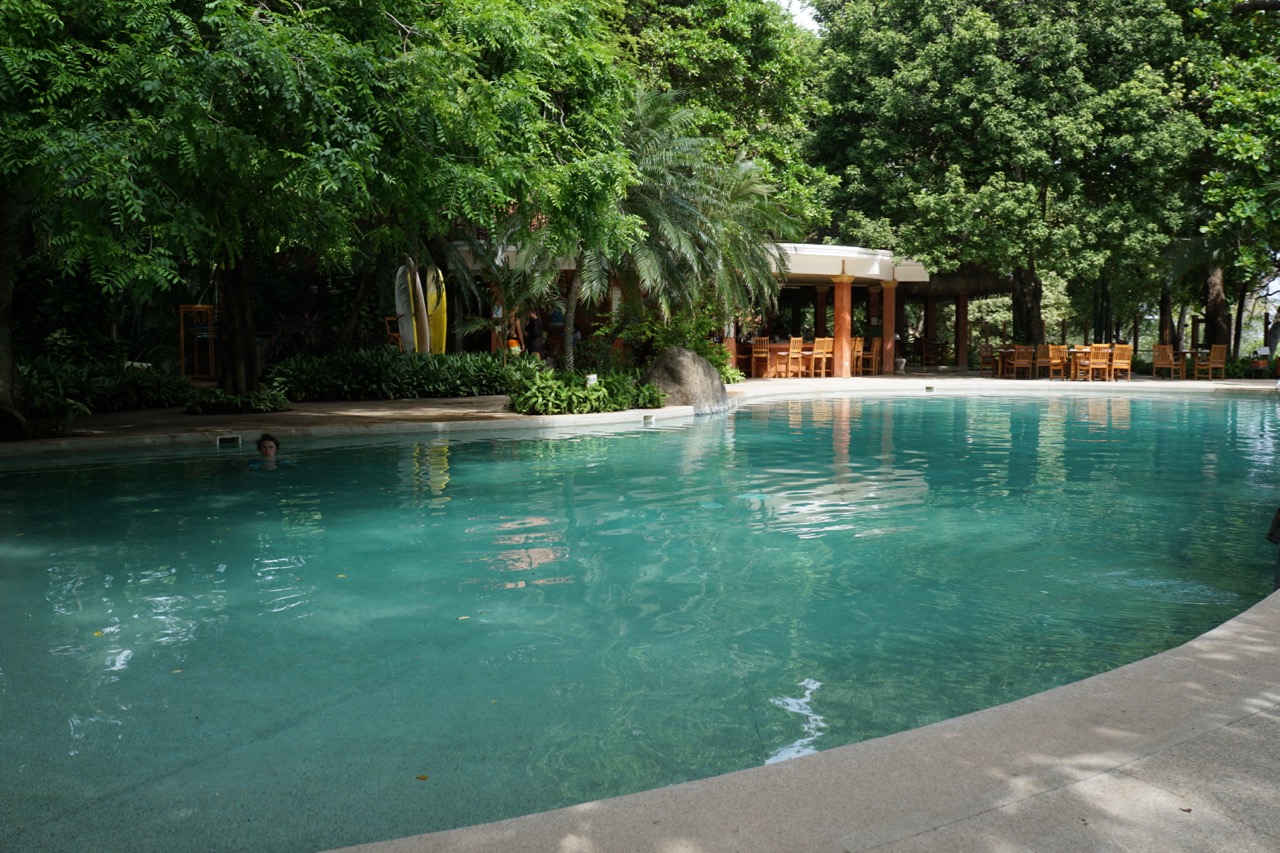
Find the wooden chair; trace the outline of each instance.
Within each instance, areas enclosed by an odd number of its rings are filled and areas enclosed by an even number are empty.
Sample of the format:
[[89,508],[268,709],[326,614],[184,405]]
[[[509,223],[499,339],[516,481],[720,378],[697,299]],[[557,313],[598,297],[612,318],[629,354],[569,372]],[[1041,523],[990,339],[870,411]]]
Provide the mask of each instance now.
[[388,343],[393,344],[403,353],[404,349],[398,325],[400,315],[392,315],[384,317],[384,324]]
[[1175,372],[1178,379],[1185,379],[1185,359],[1176,356],[1172,345],[1155,345],[1153,349],[1152,376],[1156,379],[1158,370],[1168,370],[1170,379],[1175,378]]
[[752,341],[751,376],[758,378],[767,376],[770,364],[770,356],[769,339],[765,337],[755,337]]
[[1028,379],[1034,378],[1035,352],[1035,347],[1027,345],[1015,345],[1012,363],[1012,375],[1016,379],[1020,370],[1025,370]]
[[1220,371],[1220,378],[1225,379],[1225,369],[1227,346],[1223,344],[1216,344],[1211,346],[1209,354],[1205,357],[1197,356],[1194,367],[1194,379],[1198,380],[1202,378],[1212,380],[1214,370]]
[[1103,381],[1111,381],[1113,377],[1111,369],[1111,345],[1103,343],[1095,343],[1090,346],[1088,370],[1090,382],[1099,378]]
[[850,341],[850,376],[856,376],[861,375],[863,354],[864,337],[852,337]]
[[1123,372],[1125,380],[1131,381],[1132,377],[1132,366],[1131,368],[1133,346],[1128,344],[1117,344],[1113,347],[1110,364],[1112,381],[1120,379],[1119,374]]
[[1035,349],[1034,366],[1034,377],[1038,379],[1043,371],[1047,374],[1048,369],[1049,353],[1048,345],[1037,345]]
[[799,377],[803,375],[803,364],[805,355],[803,347],[804,342],[802,337],[790,337],[789,351],[785,354],[782,369],[782,375],[789,377]]
[[998,367],[995,349],[991,344],[981,344],[979,347],[979,356],[978,363],[980,376],[985,373],[990,376],[994,377]]
[[1068,361],[1068,347],[1065,345],[1048,345],[1048,359],[1047,363],[1048,373],[1048,379],[1053,380],[1055,373],[1059,379],[1067,380],[1066,373]]
[[820,375],[826,377],[833,364],[833,338],[815,338],[812,349],[809,355],[809,361],[807,375],[813,377]]
[[881,371],[882,343],[882,337],[872,337],[869,345],[864,351],[860,363],[861,369],[859,375],[879,375]]

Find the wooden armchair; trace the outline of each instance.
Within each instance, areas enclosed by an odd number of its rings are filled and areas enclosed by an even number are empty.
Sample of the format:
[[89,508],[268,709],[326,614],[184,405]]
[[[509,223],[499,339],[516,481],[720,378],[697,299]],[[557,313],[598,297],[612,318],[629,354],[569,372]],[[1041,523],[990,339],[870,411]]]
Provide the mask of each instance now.
[[1209,354],[1203,357],[1197,357],[1194,367],[1194,374],[1193,378],[1197,380],[1203,378],[1212,380],[1214,370],[1219,371],[1219,377],[1225,380],[1225,369],[1227,346],[1223,344],[1215,344],[1211,346]]
[[1047,365],[1048,369],[1048,378],[1052,381],[1056,372],[1057,377],[1065,381],[1069,355],[1068,354],[1068,347],[1065,345],[1048,345],[1049,352]]
[[1019,371],[1025,370],[1028,379],[1034,378],[1034,365],[1035,347],[1027,345],[1015,345],[1012,363],[1012,374],[1015,379],[1018,377]]
[[1168,370],[1170,379],[1176,378],[1185,380],[1185,359],[1176,356],[1172,345],[1165,344],[1153,346],[1152,377],[1156,378],[1159,370]]
[[1111,381],[1113,377],[1111,369],[1111,359],[1112,353],[1110,344],[1102,343],[1095,343],[1090,345],[1090,352],[1088,360],[1088,379],[1092,381],[1099,379],[1103,381]]
[[1120,378],[1119,374],[1123,372],[1125,380],[1132,381],[1132,360],[1133,346],[1129,344],[1116,344],[1112,351],[1110,367],[1112,381]]
[[1035,346],[1035,357],[1034,374],[1035,378],[1039,378],[1042,372],[1047,375],[1049,367],[1049,346],[1044,344]]

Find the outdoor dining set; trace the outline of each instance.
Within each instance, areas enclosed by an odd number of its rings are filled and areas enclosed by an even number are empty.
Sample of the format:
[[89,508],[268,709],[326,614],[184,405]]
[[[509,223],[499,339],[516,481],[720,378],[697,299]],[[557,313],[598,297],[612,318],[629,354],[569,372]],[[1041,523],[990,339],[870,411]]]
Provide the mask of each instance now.
[[[785,342],[772,342],[766,337],[754,337],[751,342],[750,375],[757,378],[821,377],[833,375],[834,337],[820,337],[810,340],[792,336]],[[851,372],[853,376],[874,375],[880,372],[880,338],[853,337],[850,341],[851,349]]]
[[[1095,343],[1082,346],[1056,345],[1021,345],[1002,347],[984,345],[979,348],[979,371],[1000,378],[1041,378],[1086,381],[1114,381],[1118,379],[1132,380],[1133,345]],[[1153,346],[1152,377],[1159,377],[1165,372],[1169,378],[1186,379],[1189,371],[1193,379],[1225,378],[1227,345],[1214,345],[1206,349],[1181,350],[1169,345]]]

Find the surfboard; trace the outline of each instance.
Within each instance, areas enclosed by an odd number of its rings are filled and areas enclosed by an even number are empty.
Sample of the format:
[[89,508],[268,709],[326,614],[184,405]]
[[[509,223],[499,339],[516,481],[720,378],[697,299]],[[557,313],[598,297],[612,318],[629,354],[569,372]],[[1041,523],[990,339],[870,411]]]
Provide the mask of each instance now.
[[413,301],[413,322],[415,334],[415,352],[430,352],[430,331],[425,297],[422,282],[416,264],[411,261],[412,269],[412,287],[411,294]]
[[395,277],[395,303],[397,318],[397,325],[401,343],[401,351],[406,352],[416,351],[416,341],[410,269],[407,265],[402,265],[397,271]]
[[442,277],[438,269],[432,267],[427,270],[426,276],[425,291],[430,337],[430,353],[441,354],[445,353],[447,334],[447,314],[446,291]]

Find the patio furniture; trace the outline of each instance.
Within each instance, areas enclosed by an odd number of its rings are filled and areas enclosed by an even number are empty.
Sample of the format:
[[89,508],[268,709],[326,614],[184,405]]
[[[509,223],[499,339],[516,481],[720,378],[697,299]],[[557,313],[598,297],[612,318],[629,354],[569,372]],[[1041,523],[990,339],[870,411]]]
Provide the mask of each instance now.
[[784,362],[782,366],[782,375],[786,377],[798,377],[803,376],[803,365],[805,353],[803,347],[804,342],[802,337],[792,336],[790,340],[789,348],[784,357]]
[[1049,350],[1048,345],[1037,345],[1035,349],[1035,356],[1034,377],[1039,378],[1042,372],[1047,372],[1049,359]]
[[850,341],[850,376],[857,376],[861,373],[864,339],[863,337],[852,337]]
[[1132,378],[1132,366],[1131,368],[1133,346],[1129,344],[1116,344],[1112,351],[1110,367],[1112,381],[1120,379],[1119,375],[1122,371],[1125,379],[1130,382]]
[[1257,349],[1253,352],[1250,363],[1249,370],[1251,378],[1269,378],[1271,374],[1270,348],[1264,346]]
[[751,362],[751,376],[758,378],[765,377],[768,373],[770,365],[770,340],[766,337],[756,337],[752,339]]
[[1012,346],[998,348],[996,351],[997,362],[996,375],[999,378],[1009,378],[1014,376],[1012,365],[1016,349]]
[[1051,381],[1056,374],[1058,378],[1066,380],[1066,372],[1068,364],[1068,347],[1064,345],[1048,345],[1048,358],[1047,363],[1048,377]]
[[1204,378],[1212,381],[1214,370],[1219,371],[1220,378],[1225,379],[1225,367],[1227,347],[1225,344],[1213,344],[1207,356],[1197,356],[1195,361],[1193,378],[1197,380]]
[[979,347],[979,354],[978,363],[980,376],[984,373],[991,376],[995,377],[998,367],[998,362],[995,348],[990,344],[981,344]]
[[828,337],[824,338],[815,338],[812,349],[808,357],[808,366],[807,375],[811,377],[820,375],[826,377],[832,365],[833,359],[833,338]]
[[1185,379],[1185,359],[1181,354],[1175,355],[1173,345],[1157,345],[1153,346],[1152,377],[1156,378],[1159,370],[1168,370],[1170,379],[1175,378],[1175,372],[1178,379]]
[[1013,356],[1011,368],[1013,377],[1017,378],[1020,370],[1025,370],[1028,379],[1034,378],[1034,365],[1035,347],[1028,345],[1014,345]]
[[1089,382],[1098,379],[1105,381],[1111,381],[1113,377],[1111,369],[1111,345],[1103,343],[1095,343],[1090,346],[1088,373]]
[[864,351],[860,363],[860,371],[853,375],[879,375],[881,363],[882,337],[872,337],[869,345]]

